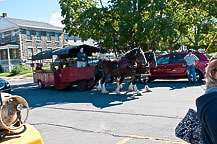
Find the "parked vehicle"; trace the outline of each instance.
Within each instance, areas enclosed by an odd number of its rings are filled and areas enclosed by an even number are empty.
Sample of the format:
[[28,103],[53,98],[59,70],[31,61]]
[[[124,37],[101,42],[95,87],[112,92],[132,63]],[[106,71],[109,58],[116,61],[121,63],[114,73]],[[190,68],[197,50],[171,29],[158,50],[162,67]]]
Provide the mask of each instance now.
[[[32,59],[37,61],[38,60],[42,61],[44,59],[52,59],[52,63],[53,61],[53,56],[58,56],[59,61],[58,59],[59,64],[58,65],[58,69],[54,68],[50,70],[46,70],[40,69],[42,70],[36,70],[33,74],[34,83],[37,83],[39,88],[42,89],[47,85],[52,85],[57,89],[63,89],[69,87],[73,85],[77,85],[79,90],[83,91],[84,90],[88,89],[94,81],[94,75],[95,65],[87,65],[86,67],[82,67],[78,68],[76,64],[77,63],[71,63],[68,61],[64,61],[68,58],[72,58],[77,57],[77,54],[80,50],[80,48],[83,48],[85,53],[88,55],[86,56],[92,56],[92,53],[99,52],[100,50],[101,49],[92,46],[86,45],[80,45],[78,46],[74,46],[66,48],[61,48],[47,51],[43,51],[35,55],[33,55]],[[53,63],[50,65],[54,65]]]
[[[187,78],[187,66],[184,60],[184,57],[189,53],[185,52],[178,52],[176,53],[172,53],[161,56],[158,58],[157,59],[157,67],[151,67],[150,70],[151,76],[150,74],[149,81],[156,79],[170,79],[183,78]],[[197,82],[201,81],[204,77],[205,73],[205,69],[207,66],[209,62],[209,55],[206,53],[196,52],[192,52],[199,58],[199,62],[197,66],[196,67],[195,74],[196,72],[196,82]]]
[[165,51],[157,51],[156,50],[155,55],[157,58],[163,55],[165,55],[169,53]]
[[98,63],[99,59],[96,57],[88,57],[88,64],[91,65],[96,65]]
[[1,92],[5,92],[10,93],[11,91],[11,87],[8,81],[0,78],[0,90]]

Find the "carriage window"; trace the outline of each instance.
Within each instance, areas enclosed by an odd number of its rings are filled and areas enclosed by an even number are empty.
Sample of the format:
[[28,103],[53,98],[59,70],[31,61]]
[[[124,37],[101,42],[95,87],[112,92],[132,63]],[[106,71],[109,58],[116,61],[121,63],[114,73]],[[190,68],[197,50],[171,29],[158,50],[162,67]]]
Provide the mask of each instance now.
[[169,62],[169,56],[164,56],[166,57],[162,57],[157,60],[157,64],[168,64]]

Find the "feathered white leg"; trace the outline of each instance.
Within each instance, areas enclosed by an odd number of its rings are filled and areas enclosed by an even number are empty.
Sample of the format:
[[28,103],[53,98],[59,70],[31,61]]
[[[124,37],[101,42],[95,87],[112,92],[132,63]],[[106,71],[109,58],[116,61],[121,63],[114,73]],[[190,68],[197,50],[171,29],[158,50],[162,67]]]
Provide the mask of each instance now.
[[101,82],[101,80],[99,80],[98,85],[96,89],[99,91],[102,89]]
[[102,85],[102,89],[101,93],[103,94],[107,94],[110,93],[106,90],[105,85],[105,84]]
[[118,86],[115,91],[117,94],[120,94],[120,88],[122,85],[123,84],[119,85]]
[[131,82],[128,88],[129,93],[130,92],[133,91],[133,87],[132,82]]
[[144,91],[148,92],[152,92],[152,90],[147,86],[149,85],[145,85],[144,90]]
[[141,95],[141,94],[137,88],[137,86],[136,85],[132,86],[134,87],[134,91],[138,94],[136,95]]
[[122,83],[120,86],[120,91],[122,91],[123,87]]

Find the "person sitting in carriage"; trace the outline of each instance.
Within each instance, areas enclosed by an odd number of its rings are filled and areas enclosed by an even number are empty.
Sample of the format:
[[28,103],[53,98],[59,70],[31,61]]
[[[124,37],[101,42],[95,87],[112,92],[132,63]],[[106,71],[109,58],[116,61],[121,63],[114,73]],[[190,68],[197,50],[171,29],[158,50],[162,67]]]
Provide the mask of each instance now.
[[42,68],[40,64],[38,62],[36,65],[36,69],[34,70],[42,70]]
[[53,63],[52,62],[50,69],[50,70],[54,70],[55,72],[56,69]]
[[65,68],[69,68],[69,64],[70,65],[68,61],[65,61]]

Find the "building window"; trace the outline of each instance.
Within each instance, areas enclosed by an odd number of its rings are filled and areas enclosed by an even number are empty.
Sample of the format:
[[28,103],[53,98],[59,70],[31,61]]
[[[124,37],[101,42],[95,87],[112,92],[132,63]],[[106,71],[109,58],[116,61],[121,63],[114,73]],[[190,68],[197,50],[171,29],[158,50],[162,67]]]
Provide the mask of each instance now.
[[11,49],[10,51],[10,55],[11,59],[17,59],[18,57],[18,49]]
[[48,31],[47,34],[47,41],[51,41],[51,35]]
[[11,41],[14,42],[16,41],[15,32],[16,31],[12,31],[11,34]]
[[36,32],[37,41],[41,41],[41,32]]
[[2,50],[2,60],[8,59],[7,58],[7,50]]
[[27,40],[32,40],[31,33],[29,30],[26,30]]
[[47,48],[48,50],[52,50],[52,48]]
[[5,36],[3,32],[1,35],[1,43],[5,43]]
[[33,52],[33,48],[28,48],[28,59],[32,59]]
[[58,42],[59,42],[59,34],[57,33],[55,33],[55,41]]
[[37,53],[40,53],[42,50],[42,48],[37,48]]

